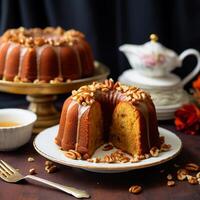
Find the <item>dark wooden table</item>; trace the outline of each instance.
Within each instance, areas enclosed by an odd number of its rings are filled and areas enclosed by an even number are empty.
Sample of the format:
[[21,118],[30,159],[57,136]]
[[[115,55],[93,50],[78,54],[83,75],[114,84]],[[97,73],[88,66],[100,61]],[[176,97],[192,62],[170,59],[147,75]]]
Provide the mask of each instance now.
[[[20,170],[23,174],[27,174],[30,168],[35,168],[38,172],[37,176],[63,184],[86,190],[91,194],[91,199],[98,200],[127,200],[131,199],[142,200],[172,200],[170,199],[179,200],[200,200],[200,185],[191,185],[186,181],[176,181],[176,185],[173,187],[166,187],[166,177],[168,173],[174,174],[177,170],[174,166],[175,163],[181,165],[188,162],[194,162],[200,165],[200,135],[196,136],[185,135],[185,134],[176,132],[172,121],[167,121],[158,123],[163,127],[173,131],[180,137],[183,143],[183,149],[180,155],[173,160],[159,166],[117,174],[100,174],[64,166],[57,164],[59,171],[51,174],[47,174],[44,169],[44,163],[46,159],[39,155],[34,149],[32,143],[33,138],[28,144],[12,152],[0,152],[0,159],[4,160]],[[75,199],[75,198],[60,191],[58,191],[36,183],[32,183],[24,181],[16,184],[9,184],[0,180],[0,200],[52,200]],[[128,192],[128,188],[134,184],[140,184],[143,188],[142,193],[135,195]],[[35,162],[26,162],[29,156],[35,157]],[[3,103],[0,97],[0,102]]]

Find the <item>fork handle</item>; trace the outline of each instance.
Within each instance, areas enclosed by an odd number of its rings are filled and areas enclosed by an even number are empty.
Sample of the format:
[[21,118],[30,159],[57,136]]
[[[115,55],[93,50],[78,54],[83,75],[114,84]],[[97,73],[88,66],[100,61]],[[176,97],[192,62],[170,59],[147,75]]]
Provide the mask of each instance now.
[[60,190],[67,193],[72,195],[77,198],[88,198],[91,196],[85,191],[81,190],[71,187],[66,186],[46,180],[42,178],[40,178],[36,176],[30,175],[28,175],[24,178],[27,179],[31,179],[36,181],[39,182],[43,183],[52,187]]

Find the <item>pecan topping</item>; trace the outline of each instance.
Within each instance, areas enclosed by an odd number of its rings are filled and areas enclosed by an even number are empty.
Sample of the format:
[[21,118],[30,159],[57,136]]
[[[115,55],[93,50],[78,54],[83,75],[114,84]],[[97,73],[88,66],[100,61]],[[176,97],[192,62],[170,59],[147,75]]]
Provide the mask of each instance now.
[[197,178],[200,179],[200,173],[199,171],[196,175]]
[[[94,101],[96,92],[100,91],[105,92],[107,92],[114,89],[114,90],[118,90],[120,92],[124,94],[124,99],[133,103],[133,104],[137,104],[138,102],[147,98],[150,98],[148,94],[142,90],[138,88],[131,86],[122,85],[118,82],[117,81],[114,85],[114,81],[111,79],[107,80],[106,79],[103,83],[99,82],[94,82],[90,85],[83,86],[78,89],[77,91],[73,91],[72,94],[73,99],[77,101],[81,104],[82,104],[82,102],[86,102],[86,104],[84,103],[84,105],[89,105]],[[92,98],[88,101],[86,99],[88,98]]]
[[172,180],[173,178],[171,174],[168,174],[167,176],[167,180]]
[[145,159],[147,159],[151,157],[151,156],[152,155],[148,154],[143,155],[145,156]]
[[89,162],[98,163],[100,162],[100,159],[98,158],[91,158],[86,160]]
[[53,162],[47,160],[46,162],[45,160],[45,166],[52,166],[53,164]]
[[159,149],[156,147],[152,147],[150,150],[150,152],[151,156],[156,157],[159,155]]
[[171,180],[168,180],[167,182],[167,186],[169,186],[170,187],[175,186],[175,181]]
[[30,162],[34,162],[36,160],[32,157],[28,157],[27,161]]
[[130,158],[126,156],[127,157],[123,157],[120,161],[122,163],[126,163],[130,161]]
[[185,180],[187,175],[188,175],[188,171],[186,169],[182,169],[182,168],[178,170],[177,173],[177,179],[181,181]]
[[50,165],[48,165],[45,167],[45,171],[48,173],[54,173],[58,170],[57,166],[53,164],[53,165],[48,166]]
[[31,168],[29,171],[29,174],[32,175],[36,174],[36,172],[35,168]]
[[187,175],[188,184],[189,183],[193,185],[199,184],[198,183],[198,179],[197,178],[193,176]]
[[142,187],[138,185],[134,185],[130,187],[129,190],[130,193],[137,194],[141,192],[142,192]]
[[191,171],[199,171],[199,166],[197,164],[193,163],[187,163],[185,167],[186,170]]
[[82,158],[81,154],[78,152],[74,150],[67,150],[69,151],[65,152],[65,156],[71,159],[74,159],[77,160],[75,159],[80,160]]
[[160,151],[162,152],[164,152],[168,151],[171,147],[171,145],[169,144],[165,144],[164,142],[161,146]]
[[134,157],[130,159],[131,164],[132,163],[135,163],[141,161],[136,157]]
[[114,157],[113,156],[105,155],[103,159],[103,162],[108,163],[114,163],[115,161]]

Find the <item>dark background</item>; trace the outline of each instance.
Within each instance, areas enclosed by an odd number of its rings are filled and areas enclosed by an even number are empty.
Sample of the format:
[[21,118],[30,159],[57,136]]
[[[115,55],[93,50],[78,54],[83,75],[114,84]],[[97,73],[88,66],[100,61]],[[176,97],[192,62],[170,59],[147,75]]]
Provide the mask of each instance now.
[[[187,48],[193,48],[200,50],[200,0],[136,0],[0,0],[0,29],[1,35],[7,28],[16,28],[20,26],[28,27],[39,27],[43,28],[47,26],[60,26],[66,29],[77,29],[85,33],[87,39],[90,43],[94,52],[95,59],[105,63],[111,70],[111,75],[115,80],[124,70],[129,68],[129,64],[123,54],[118,51],[118,47],[124,43],[130,43],[141,44],[149,40],[149,36],[152,32],[158,34],[160,42],[166,46],[175,50],[178,54]],[[175,70],[175,73],[183,77],[192,70],[196,62],[195,58],[188,58],[184,63],[183,67]],[[191,82],[187,87],[188,89],[191,85]]]

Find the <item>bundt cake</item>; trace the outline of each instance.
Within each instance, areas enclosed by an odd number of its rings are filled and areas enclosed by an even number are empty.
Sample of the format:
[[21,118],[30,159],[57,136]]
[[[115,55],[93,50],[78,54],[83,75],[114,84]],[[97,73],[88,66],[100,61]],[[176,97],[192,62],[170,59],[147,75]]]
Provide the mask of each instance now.
[[84,159],[90,158],[97,148],[104,143],[109,141],[116,147],[134,156],[137,155],[143,155],[149,152],[152,147],[159,147],[160,143],[156,114],[154,106],[150,96],[144,91],[138,88],[122,85],[118,82],[115,83],[111,80],[107,80],[103,83],[95,82],[93,84],[80,87],[77,91],[72,91],[72,95],[67,99],[63,105],[58,133],[55,139],[56,144],[60,146],[64,150],[74,150],[82,155]]
[[84,77],[92,76],[94,71],[93,56],[90,46],[81,32],[74,30],[70,30],[66,31],[59,27],[55,28],[49,27],[42,29],[38,28],[26,29],[22,27],[17,29],[8,29],[0,38],[0,78],[9,81],[34,82],[49,82],[53,81],[60,82],[77,79]]

